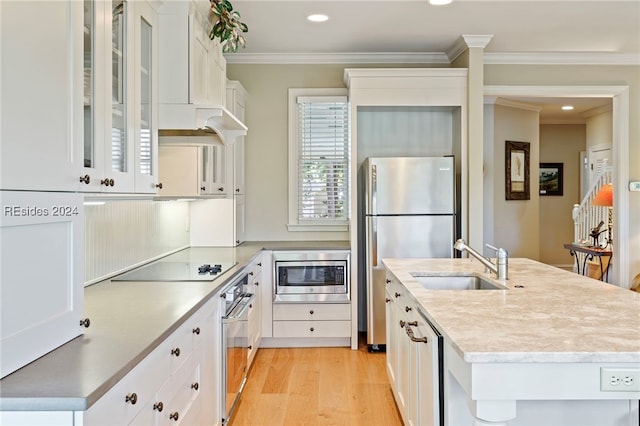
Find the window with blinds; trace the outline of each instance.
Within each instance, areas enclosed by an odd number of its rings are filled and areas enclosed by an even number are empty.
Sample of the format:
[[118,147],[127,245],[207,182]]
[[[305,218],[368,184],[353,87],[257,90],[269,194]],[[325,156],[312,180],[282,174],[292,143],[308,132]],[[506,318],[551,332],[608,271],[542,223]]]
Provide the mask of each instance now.
[[345,223],[348,218],[349,203],[348,198],[349,172],[349,104],[346,96],[297,96],[298,121],[297,130],[298,145],[297,150],[297,214],[299,223]]

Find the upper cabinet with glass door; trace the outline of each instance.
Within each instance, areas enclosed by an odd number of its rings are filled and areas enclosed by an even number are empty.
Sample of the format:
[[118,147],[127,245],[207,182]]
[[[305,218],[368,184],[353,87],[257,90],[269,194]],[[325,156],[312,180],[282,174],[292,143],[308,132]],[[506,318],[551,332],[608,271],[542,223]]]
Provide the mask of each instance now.
[[156,108],[154,104],[157,100],[154,77],[157,72],[157,55],[154,50],[157,46],[157,14],[146,2],[117,0],[106,1],[84,0],[85,11],[84,18],[84,131],[83,158],[85,175],[91,178],[85,189],[89,191],[128,193],[154,193],[156,188],[157,144]]

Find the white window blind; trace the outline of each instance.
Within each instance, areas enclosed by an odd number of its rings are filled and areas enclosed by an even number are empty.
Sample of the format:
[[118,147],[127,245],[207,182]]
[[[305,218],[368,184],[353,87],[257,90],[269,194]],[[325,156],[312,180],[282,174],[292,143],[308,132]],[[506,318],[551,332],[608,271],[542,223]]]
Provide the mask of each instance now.
[[347,98],[343,96],[319,96],[313,97],[300,96],[297,98],[298,114],[298,222],[326,222],[347,221],[349,205],[348,198],[349,170],[349,107]]

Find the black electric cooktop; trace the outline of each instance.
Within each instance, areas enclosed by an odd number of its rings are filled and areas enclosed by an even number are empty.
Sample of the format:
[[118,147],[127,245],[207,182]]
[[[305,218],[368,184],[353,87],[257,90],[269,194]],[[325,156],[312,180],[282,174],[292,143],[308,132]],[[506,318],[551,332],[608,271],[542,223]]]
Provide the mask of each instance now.
[[237,263],[196,263],[189,261],[157,261],[118,276],[112,279],[112,281],[180,281],[184,282],[193,281],[212,281]]

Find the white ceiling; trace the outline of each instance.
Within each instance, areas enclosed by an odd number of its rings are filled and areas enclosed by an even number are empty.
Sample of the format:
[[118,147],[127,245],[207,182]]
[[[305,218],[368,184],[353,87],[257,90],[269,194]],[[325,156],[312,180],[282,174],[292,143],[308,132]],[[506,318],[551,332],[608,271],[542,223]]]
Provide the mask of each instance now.
[[[425,0],[278,0],[231,0],[250,30],[246,33],[247,46],[236,53],[226,55],[228,63],[356,63],[360,62],[377,63],[393,62],[447,64],[460,52],[462,36],[477,35],[493,36],[485,49],[485,63],[543,63],[640,64],[640,0],[535,0],[455,0],[446,6],[432,6]],[[599,106],[604,101],[582,99],[573,114]],[[326,13],[330,19],[323,23],[311,23],[304,18],[311,13]],[[542,115],[548,114],[554,107],[538,100],[521,100],[534,101],[544,107]]]

